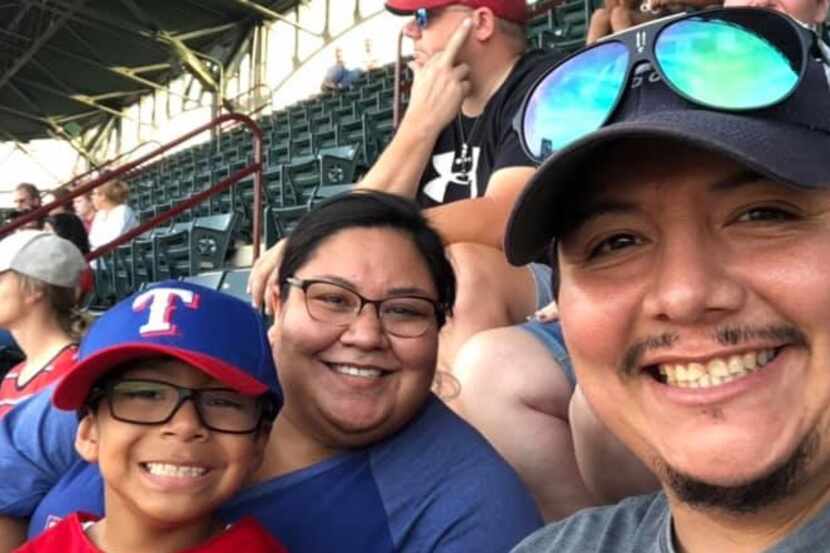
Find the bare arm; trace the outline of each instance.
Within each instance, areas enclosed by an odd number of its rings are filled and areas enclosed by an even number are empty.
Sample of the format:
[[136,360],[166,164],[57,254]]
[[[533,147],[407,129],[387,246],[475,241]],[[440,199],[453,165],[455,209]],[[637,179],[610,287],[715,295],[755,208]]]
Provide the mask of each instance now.
[[10,553],[26,541],[26,535],[27,521],[24,519],[0,516],[0,553]]
[[413,61],[409,65],[415,74],[408,108],[399,128],[390,143],[364,178],[358,184],[358,188],[372,189],[411,198],[415,197],[419,182],[441,130],[453,120],[459,112],[462,102],[469,92],[470,86],[468,81],[469,67],[465,64],[457,64],[456,59],[458,52],[468,37],[472,22],[468,17],[458,27],[448,42],[446,48],[433,56],[423,66]]

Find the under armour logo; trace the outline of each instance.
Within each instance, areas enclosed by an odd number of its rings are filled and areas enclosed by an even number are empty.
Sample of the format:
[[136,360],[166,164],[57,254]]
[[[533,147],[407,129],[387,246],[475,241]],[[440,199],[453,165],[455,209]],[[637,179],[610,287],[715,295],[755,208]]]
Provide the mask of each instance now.
[[155,288],[138,295],[134,300],[132,306],[133,311],[140,312],[149,308],[149,317],[147,323],[140,327],[139,331],[142,336],[175,335],[178,328],[171,321],[176,308],[176,298],[184,306],[191,309],[197,309],[199,305],[199,295],[190,290],[170,288]]
[[425,184],[422,191],[427,196],[440,203],[444,202],[446,198],[447,188],[451,185],[463,186],[469,190],[467,197],[474,198],[478,196],[477,168],[481,151],[480,147],[474,146],[465,157],[457,157],[454,151],[436,154],[432,159],[433,167],[438,176]]

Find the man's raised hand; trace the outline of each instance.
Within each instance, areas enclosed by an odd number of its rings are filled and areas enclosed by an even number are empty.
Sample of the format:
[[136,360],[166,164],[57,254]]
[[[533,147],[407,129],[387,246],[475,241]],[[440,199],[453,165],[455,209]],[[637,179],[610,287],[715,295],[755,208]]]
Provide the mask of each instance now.
[[470,33],[472,26],[472,19],[465,18],[450,38],[445,48],[433,55],[423,63],[415,61],[408,63],[413,72],[414,78],[407,114],[408,119],[437,133],[451,122],[460,110],[462,103],[470,91],[470,83],[468,79],[470,71],[469,64],[457,62],[458,54]]

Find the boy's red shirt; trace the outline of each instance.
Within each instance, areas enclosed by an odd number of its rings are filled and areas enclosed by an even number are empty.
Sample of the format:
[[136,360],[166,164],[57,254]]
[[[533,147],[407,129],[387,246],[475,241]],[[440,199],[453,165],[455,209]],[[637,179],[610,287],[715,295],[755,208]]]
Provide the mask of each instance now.
[[19,403],[38,393],[63,377],[76,363],[77,344],[70,344],[60,351],[51,361],[41,368],[24,383],[19,382],[19,377],[26,365],[26,360],[12,368],[0,382],[0,418],[2,418]]
[[[180,553],[287,553],[283,546],[264,530],[255,519],[248,517],[233,524],[227,530],[201,545],[179,552]],[[75,513],[17,549],[12,553],[104,553],[94,545],[83,529],[83,523],[98,520],[94,517],[81,513]]]

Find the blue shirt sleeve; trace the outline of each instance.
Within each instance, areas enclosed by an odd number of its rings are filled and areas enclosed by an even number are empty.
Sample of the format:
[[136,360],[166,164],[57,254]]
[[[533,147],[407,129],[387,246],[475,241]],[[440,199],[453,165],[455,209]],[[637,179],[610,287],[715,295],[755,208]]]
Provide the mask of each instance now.
[[79,457],[74,448],[77,420],[75,413],[56,409],[51,403],[53,386],[21,402],[0,421],[0,476],[0,514],[17,517],[28,517],[41,499]]

